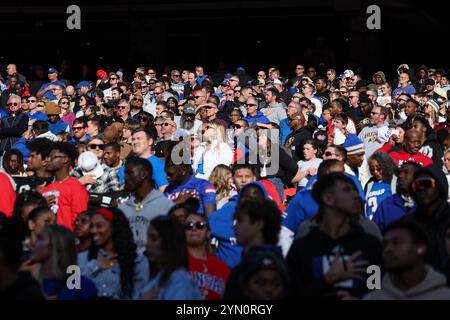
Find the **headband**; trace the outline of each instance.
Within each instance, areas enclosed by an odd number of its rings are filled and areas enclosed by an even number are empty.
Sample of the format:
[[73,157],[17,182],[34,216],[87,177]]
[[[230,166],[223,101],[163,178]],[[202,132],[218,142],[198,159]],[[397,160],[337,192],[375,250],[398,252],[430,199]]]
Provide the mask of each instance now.
[[100,208],[95,212],[102,215],[109,221],[112,222],[113,218],[113,212],[111,210],[104,208]]

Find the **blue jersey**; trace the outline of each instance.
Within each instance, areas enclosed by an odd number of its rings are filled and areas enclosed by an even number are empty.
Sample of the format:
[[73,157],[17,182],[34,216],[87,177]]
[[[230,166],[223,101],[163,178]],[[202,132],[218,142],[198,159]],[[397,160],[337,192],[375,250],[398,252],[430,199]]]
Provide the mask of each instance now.
[[170,200],[174,201],[183,190],[192,191],[194,190],[198,192],[199,198],[200,207],[198,211],[199,213],[204,214],[204,210],[206,205],[216,205],[216,192],[215,188],[213,184],[207,180],[201,179],[194,176],[187,180],[184,184],[176,186],[170,184],[164,191],[164,195]]
[[373,181],[368,184],[369,188],[367,189],[366,202],[366,208],[365,212],[368,219],[372,220],[374,214],[377,210],[379,204],[386,199],[391,196],[392,196],[392,192],[391,185],[383,181]]
[[[151,163],[153,171],[152,177],[157,189],[158,189],[163,186],[168,185],[168,182],[166,178],[166,174],[164,168],[164,161],[155,156],[150,156],[150,157],[146,159]],[[119,181],[122,186],[125,182],[124,178],[125,174],[125,163],[118,171]]]

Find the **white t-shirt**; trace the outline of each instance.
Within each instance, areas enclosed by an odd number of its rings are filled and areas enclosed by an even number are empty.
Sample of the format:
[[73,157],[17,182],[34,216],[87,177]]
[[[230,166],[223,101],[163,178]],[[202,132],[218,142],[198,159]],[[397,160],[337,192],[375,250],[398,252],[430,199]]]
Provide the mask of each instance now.
[[[209,150],[205,151],[206,146],[203,142],[197,149],[194,153],[193,161],[193,165],[192,165],[194,172],[197,172],[195,175],[198,178],[209,180],[210,175],[215,167],[220,164],[223,164],[227,166],[231,165],[233,158],[233,152],[231,148],[228,144],[224,143],[220,143],[219,147],[212,146]],[[201,163],[203,172],[198,172],[201,167]]]
[[[322,162],[323,160],[319,158],[315,158],[317,159],[305,161],[301,160],[297,163],[298,167],[299,167],[300,171],[305,171],[310,168],[314,168],[317,170],[319,166]],[[309,180],[309,178],[305,177],[298,182],[298,186],[301,187],[305,187],[307,184]]]

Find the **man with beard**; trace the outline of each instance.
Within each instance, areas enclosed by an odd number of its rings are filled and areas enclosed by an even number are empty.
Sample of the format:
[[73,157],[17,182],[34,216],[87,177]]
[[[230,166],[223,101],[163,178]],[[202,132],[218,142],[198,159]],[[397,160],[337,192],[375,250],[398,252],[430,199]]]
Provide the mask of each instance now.
[[186,103],[183,107],[183,112],[181,116],[175,116],[174,120],[180,134],[178,135],[191,135],[196,133],[202,124],[202,121],[195,119],[196,112],[195,111],[195,106]]
[[130,101],[130,106],[131,110],[130,111],[130,115],[133,120],[137,122],[139,122],[139,118],[141,115],[145,114],[150,118],[153,120],[153,116],[152,116],[148,113],[144,111],[143,110],[143,106],[144,100],[141,94],[137,93],[138,94],[134,94]]

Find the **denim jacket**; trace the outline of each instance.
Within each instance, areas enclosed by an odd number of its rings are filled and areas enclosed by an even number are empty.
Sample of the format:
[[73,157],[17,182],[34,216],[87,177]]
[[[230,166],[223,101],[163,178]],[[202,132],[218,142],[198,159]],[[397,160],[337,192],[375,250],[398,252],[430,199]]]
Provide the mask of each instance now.
[[[102,268],[96,259],[88,260],[88,252],[83,252],[78,255],[78,261],[82,275],[87,277],[93,281],[97,287],[98,291],[98,296],[103,298],[120,299],[130,299],[122,293],[120,278],[120,268],[118,264],[111,268]],[[146,284],[149,282],[149,264],[147,258],[141,254],[138,253],[135,263],[135,276],[132,296]],[[107,253],[102,249],[100,249],[97,254],[105,258],[107,257]]]

